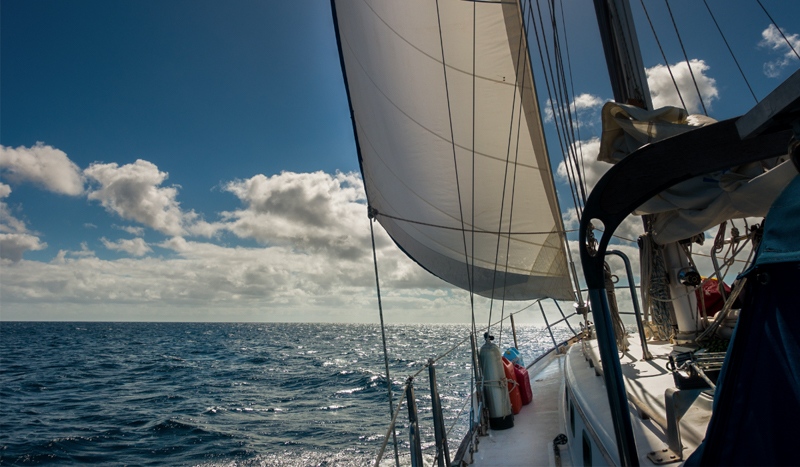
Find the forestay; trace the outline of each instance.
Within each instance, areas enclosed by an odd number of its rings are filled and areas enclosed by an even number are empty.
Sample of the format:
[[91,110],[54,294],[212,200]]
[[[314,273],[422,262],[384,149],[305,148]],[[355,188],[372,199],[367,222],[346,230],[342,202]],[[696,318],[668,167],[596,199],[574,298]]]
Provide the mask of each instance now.
[[383,227],[409,256],[438,277],[467,290],[474,265],[474,291],[484,296],[519,300],[543,297],[573,299],[565,251],[564,232],[545,144],[519,7],[515,2],[471,2],[459,0],[363,1],[333,1],[341,55],[368,202]]

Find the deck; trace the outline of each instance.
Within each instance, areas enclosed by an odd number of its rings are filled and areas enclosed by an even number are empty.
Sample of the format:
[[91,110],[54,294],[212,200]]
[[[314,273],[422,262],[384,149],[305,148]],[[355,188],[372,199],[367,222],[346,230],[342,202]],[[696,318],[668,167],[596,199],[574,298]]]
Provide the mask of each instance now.
[[[482,437],[473,458],[475,467],[501,465],[510,467],[523,466],[554,465],[555,461],[552,443],[558,434],[564,433],[563,394],[565,355],[553,355],[529,369],[529,373],[533,395],[533,403],[523,407],[520,413],[515,416],[513,429],[498,431],[491,431],[488,436]],[[568,458],[562,458],[562,466],[567,467],[571,465]]]
[[[590,438],[592,464],[617,464],[618,458],[603,379],[600,375],[601,367],[595,341],[590,340],[575,344],[563,355],[552,354],[529,370],[533,395],[533,403],[523,407],[521,413],[515,416],[515,425],[511,430],[491,431],[488,436],[479,438],[478,450],[473,455],[474,466],[523,466],[557,465],[553,448],[553,440],[560,434],[567,434],[570,440],[568,444],[559,448],[560,462],[563,467],[581,463],[587,457],[580,438],[587,432]],[[669,343],[649,343],[649,348],[654,358],[648,361],[641,359],[642,351],[633,334],[629,351],[621,355],[621,364],[630,402],[631,418],[641,465],[654,465],[647,455],[652,452],[660,452],[667,447],[665,390],[674,386],[672,375],[666,368],[669,353],[674,349]],[[702,441],[710,417],[712,400],[710,391],[701,393],[679,420],[684,460]],[[565,391],[568,387],[575,413],[572,418],[568,417]],[[651,416],[644,415],[637,405],[646,409]],[[679,460],[662,465],[672,466],[679,464]]]

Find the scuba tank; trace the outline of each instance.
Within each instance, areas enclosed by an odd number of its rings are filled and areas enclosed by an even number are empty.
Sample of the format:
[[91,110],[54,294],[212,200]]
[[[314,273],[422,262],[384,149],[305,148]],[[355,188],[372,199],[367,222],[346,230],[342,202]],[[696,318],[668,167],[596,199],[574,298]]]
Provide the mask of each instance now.
[[485,403],[489,412],[489,418],[490,428],[496,430],[510,429],[514,425],[505,372],[501,354],[499,348],[493,343],[494,337],[484,333],[485,343],[480,349],[479,354],[480,364],[483,376],[483,386]]

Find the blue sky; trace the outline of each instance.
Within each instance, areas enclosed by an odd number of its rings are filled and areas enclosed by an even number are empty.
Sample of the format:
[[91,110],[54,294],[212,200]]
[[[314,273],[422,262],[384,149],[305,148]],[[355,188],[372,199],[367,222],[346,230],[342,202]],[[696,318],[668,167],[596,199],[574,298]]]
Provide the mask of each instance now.
[[[0,7],[0,143],[4,148],[0,161],[0,254],[0,319],[374,321],[377,315],[365,203],[328,1],[269,2],[265,1],[35,1],[2,0]],[[388,307],[396,311],[395,320],[463,321],[468,318],[468,298],[412,265],[379,230],[378,245]],[[699,2],[672,2],[691,59],[703,60],[696,68],[713,117],[724,118],[745,112],[754,104],[716,32],[707,30],[707,13]],[[770,23],[755,2],[708,0],[760,99],[799,66],[782,42],[770,42],[764,34]],[[582,135],[588,149],[600,129],[592,122],[602,102],[610,97],[593,15],[581,2],[567,2],[567,14],[579,13],[567,26],[577,33],[569,38],[578,106],[586,120]],[[790,1],[762,1],[793,42],[798,43],[800,4]],[[638,23],[647,68],[663,63],[646,23]],[[672,38],[664,44],[670,64],[684,61],[670,24],[658,21],[659,33]],[[668,19],[663,2],[647,2],[651,18]],[[662,99],[674,104],[674,95],[666,87]],[[664,80],[655,70],[652,85]],[[431,309],[444,310],[431,319]]]

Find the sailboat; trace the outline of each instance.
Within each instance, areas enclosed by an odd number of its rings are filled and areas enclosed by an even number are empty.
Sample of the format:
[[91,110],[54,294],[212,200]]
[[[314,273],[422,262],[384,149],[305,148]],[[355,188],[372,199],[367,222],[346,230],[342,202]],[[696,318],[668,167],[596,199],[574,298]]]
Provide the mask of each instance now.
[[[572,195],[581,217],[578,238],[582,275],[575,267],[545,138],[540,92],[551,83],[569,96],[565,80],[535,83],[533,42],[546,39],[540,4],[507,0],[332,0],[332,9],[370,219],[378,222],[405,253],[427,271],[468,292],[473,308],[476,295],[494,301],[554,299],[573,302],[576,310],[547,325],[578,323],[578,330],[527,367],[534,401],[519,412],[511,429],[496,429],[486,423],[492,383],[478,361],[480,331],[473,315],[471,336],[475,385],[466,435],[451,457],[432,371],[433,462],[439,465],[796,465],[791,428],[800,415],[800,322],[791,287],[800,279],[797,227],[800,222],[800,164],[796,133],[800,127],[800,72],[796,72],[744,115],[719,122],[692,118],[681,108],[653,108],[627,0],[593,1],[615,100],[604,107],[601,158],[614,164],[586,197],[575,147],[562,147],[571,157]],[[643,313],[629,259],[611,242],[616,228],[632,213],[642,215],[646,233],[639,238]],[[410,465],[424,465],[412,377],[395,402],[388,377],[392,421],[383,447],[395,432],[401,405],[408,406]],[[606,266],[611,255],[623,259],[637,328],[622,325],[613,282],[617,275]],[[716,258],[723,249],[737,253],[746,242],[754,253],[730,288],[724,282],[732,258]],[[701,271],[691,251],[709,229],[717,228],[711,271]],[[553,104],[563,135],[575,130],[569,105]],[[763,223],[726,230],[730,219],[767,216]],[[557,3],[547,2],[550,18],[557,18]],[[555,67],[563,78],[566,66],[554,59]],[[492,346],[487,332],[484,350]]]

